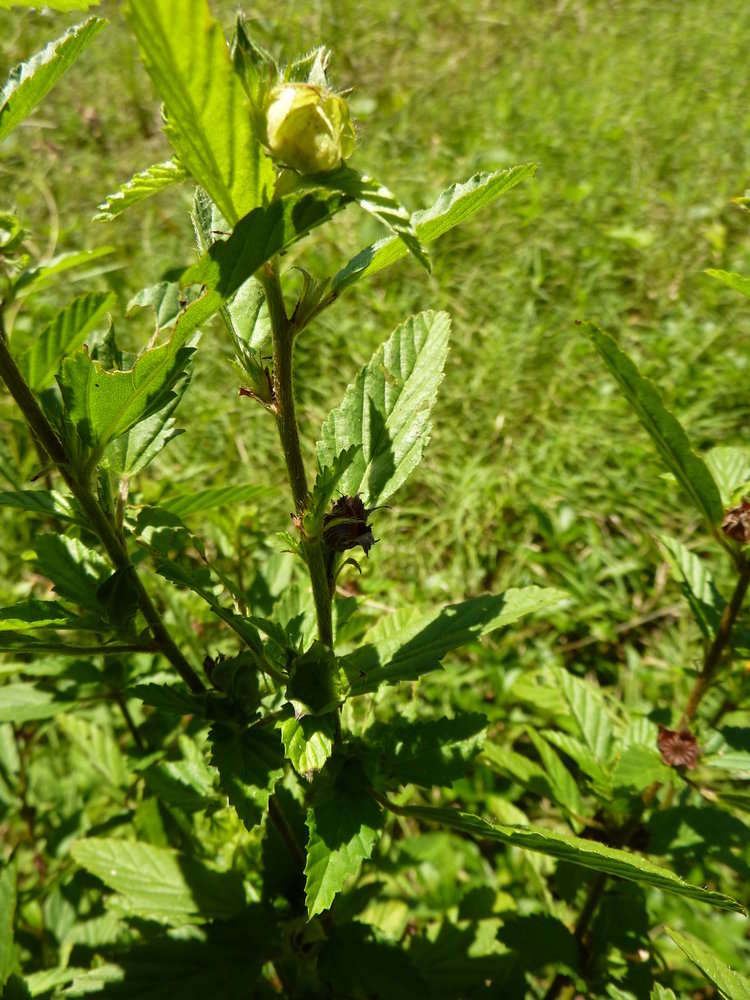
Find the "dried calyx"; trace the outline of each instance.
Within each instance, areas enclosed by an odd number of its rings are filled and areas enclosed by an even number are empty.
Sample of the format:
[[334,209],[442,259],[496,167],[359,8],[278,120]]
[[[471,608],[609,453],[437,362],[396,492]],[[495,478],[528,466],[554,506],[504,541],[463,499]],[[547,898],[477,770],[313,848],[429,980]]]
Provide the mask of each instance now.
[[721,528],[727,536],[742,544],[750,544],[750,499],[743,497],[741,503],[727,510],[721,524]]
[[371,527],[368,523],[368,517],[375,508],[366,509],[360,495],[340,497],[334,504],[330,512],[325,515],[323,523],[323,538],[330,551],[339,552],[361,546],[367,554],[376,540],[373,536]]
[[686,728],[679,731],[660,726],[657,741],[662,760],[665,764],[675,767],[685,767],[693,770],[697,765],[700,748],[695,736]]

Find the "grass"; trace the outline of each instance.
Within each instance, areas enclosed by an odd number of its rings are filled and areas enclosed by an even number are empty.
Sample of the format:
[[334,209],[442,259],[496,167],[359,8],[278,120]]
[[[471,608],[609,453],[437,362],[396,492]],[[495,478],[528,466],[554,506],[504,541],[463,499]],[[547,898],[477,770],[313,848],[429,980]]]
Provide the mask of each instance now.
[[[749,318],[739,298],[702,275],[704,267],[750,270],[749,218],[731,202],[747,184],[750,141],[745,60],[750,11],[730,2],[569,2],[529,5],[511,2],[384,3],[316,2],[285,11],[264,0],[252,6],[256,30],[277,52],[290,53],[322,40],[334,49],[333,81],[351,93],[361,132],[356,162],[383,179],[414,209],[478,169],[532,160],[540,165],[535,179],[435,247],[432,279],[407,262],[354,289],[299,345],[302,423],[309,440],[358,367],[407,311],[444,306],[454,315],[455,338],[427,458],[414,482],[377,521],[378,544],[361,584],[375,600],[393,602],[392,580],[409,600],[434,600],[527,582],[559,584],[569,590],[576,610],[557,621],[556,656],[577,657],[610,679],[645,651],[660,662],[675,654],[691,656],[690,629],[674,634],[675,591],[666,583],[651,536],[663,528],[689,538],[696,522],[675,487],[665,484],[645,437],[574,323],[589,318],[613,332],[657,381],[699,448],[746,439]],[[191,257],[187,191],[167,194],[105,227],[89,224],[97,203],[134,171],[167,155],[152,91],[112,2],[102,4],[114,23],[30,122],[4,148],[0,176],[43,253],[106,242],[117,246],[117,268],[99,276],[126,302],[135,291]],[[144,496],[235,480],[283,481],[273,429],[248,400],[236,398],[237,383],[218,330],[208,332],[184,416],[187,432],[161,457],[156,484],[143,482]],[[30,12],[0,15],[3,63],[28,55],[73,19]],[[376,234],[373,223],[347,213],[335,233],[313,243],[321,273]],[[284,527],[289,501],[281,490],[243,525],[250,552],[263,532]],[[117,320],[126,342],[143,343],[143,320]],[[15,336],[30,337],[41,315],[19,314]],[[55,309],[68,287],[51,292],[39,313]],[[213,7],[229,27],[235,4],[216,2]],[[34,471],[34,455],[16,456],[27,476]]]

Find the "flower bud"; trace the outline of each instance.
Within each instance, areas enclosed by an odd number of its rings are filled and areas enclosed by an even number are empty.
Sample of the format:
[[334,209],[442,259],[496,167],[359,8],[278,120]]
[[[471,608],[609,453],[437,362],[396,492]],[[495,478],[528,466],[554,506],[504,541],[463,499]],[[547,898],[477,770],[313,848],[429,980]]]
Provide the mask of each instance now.
[[271,90],[266,107],[266,134],[269,151],[274,158],[302,174],[330,172],[340,166],[353,152],[355,135],[346,103],[342,98],[322,87],[304,83],[285,83]]

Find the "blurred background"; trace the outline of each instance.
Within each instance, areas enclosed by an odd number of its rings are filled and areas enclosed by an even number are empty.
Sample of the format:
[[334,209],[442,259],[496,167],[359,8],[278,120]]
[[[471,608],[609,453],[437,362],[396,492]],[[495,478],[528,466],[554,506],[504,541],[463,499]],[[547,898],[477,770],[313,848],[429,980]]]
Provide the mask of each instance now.
[[[747,68],[750,7],[731,0],[599,0],[528,3],[517,0],[424,0],[420,3],[256,0],[246,12],[257,38],[283,60],[323,42],[334,51],[329,73],[335,88],[348,91],[360,134],[353,165],[383,180],[411,210],[429,205],[443,188],[478,171],[534,160],[537,176],[434,245],[431,278],[409,260],[356,286],[299,341],[300,417],[308,443],[361,364],[408,312],[443,307],[454,315],[454,339],[426,459],[406,490],[376,520],[376,545],[357,584],[372,602],[435,601],[535,582],[564,587],[572,601],[552,622],[528,626],[536,642],[499,640],[480,672],[489,699],[504,662],[545,659],[596,671],[604,682],[651,665],[656,686],[669,685],[669,665],[696,655],[695,631],[677,612],[678,589],[669,582],[652,537],[661,529],[689,540],[697,522],[676,487],[663,476],[651,446],[575,322],[587,318],[608,329],[661,388],[698,448],[748,443],[750,312],[741,297],[703,275],[707,266],[750,273],[750,216],[732,201],[750,186],[750,81]],[[107,224],[90,222],[98,203],[136,171],[169,156],[154,92],[113,2],[100,5],[111,24],[37,111],[3,146],[0,173],[3,204],[23,217],[41,258],[66,250],[112,244],[113,256],[72,287],[68,277],[16,317],[14,336],[25,339],[78,289],[109,286],[121,297],[117,333],[130,349],[144,345],[152,329],[145,313],[123,316],[132,294],[193,259],[189,186],[163,194]],[[256,507],[224,513],[202,531],[248,564],[273,550],[265,535],[287,528],[289,505],[274,427],[262,410],[238,394],[228,340],[218,324],[206,330],[189,394],[178,416],[184,430],[133,490],[135,499],[236,481],[279,484]],[[317,275],[331,273],[358,248],[380,236],[376,223],[349,209],[334,225],[304,241],[296,252]],[[0,73],[28,56],[83,16],[20,11],[0,13]],[[0,461],[30,479],[36,460],[4,399],[0,405]],[[26,540],[23,520],[3,514],[0,570],[11,587]],[[230,31],[237,4],[214,0],[213,9]]]

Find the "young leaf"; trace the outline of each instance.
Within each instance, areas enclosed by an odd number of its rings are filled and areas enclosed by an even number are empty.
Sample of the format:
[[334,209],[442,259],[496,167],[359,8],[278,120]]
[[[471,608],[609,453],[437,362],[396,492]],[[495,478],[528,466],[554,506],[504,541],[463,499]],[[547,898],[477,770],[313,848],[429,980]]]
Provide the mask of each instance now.
[[309,918],[329,908],[335,896],[343,887],[347,879],[357,873],[362,861],[370,858],[384,821],[379,807],[368,793],[366,783],[359,767],[350,762],[338,776],[333,786],[307,812],[307,823],[309,834],[305,869],[307,910]]
[[278,734],[273,730],[255,727],[239,732],[226,726],[216,724],[211,730],[209,737],[212,748],[212,762],[219,772],[221,786],[248,830],[259,824],[265,816],[269,799],[278,780],[282,777],[284,760]]
[[415,679],[423,673],[437,668],[443,656],[452,650],[475,641],[482,635],[511,624],[527,614],[537,612],[559,603],[564,594],[556,589],[532,587],[510,589],[501,595],[484,595],[438,609],[404,608],[382,619],[366,633],[359,648],[341,659],[341,665],[349,678],[351,696],[374,691],[380,684]]
[[711,277],[716,279],[744,295],[750,297],[750,278],[735,272],[729,272],[718,269],[706,269],[705,273]]
[[205,867],[193,858],[175,851],[133,841],[101,838],[86,838],[73,843],[70,854],[77,863],[124,897],[122,901],[134,915],[181,924],[197,917],[225,919],[239,913],[245,905],[242,877],[238,872],[218,872]]
[[297,772],[306,775],[321,769],[332,754],[336,725],[336,719],[334,713],[320,716],[308,716],[298,719],[293,716],[282,721],[278,725],[286,757]]
[[667,927],[666,932],[684,953],[722,993],[729,1000],[750,1000],[750,979],[730,967],[723,961],[700,939],[692,935],[677,931]]
[[650,381],[641,376],[633,362],[618,348],[613,338],[587,323],[587,332],[653,441],[663,461],[676,478],[711,527],[718,525],[723,518],[723,507],[718,489],[705,463],[692,450],[685,432],[677,420],[664,406],[656,386]]
[[[417,237],[422,244],[429,244],[457,225],[470,218],[483,208],[533,174],[536,168],[534,164],[526,164],[490,173],[478,173],[464,183],[454,185],[444,191],[429,209],[412,214],[412,224]],[[393,236],[375,243],[360,252],[333,278],[332,291],[337,294],[363,277],[370,276],[402,259],[409,251],[399,236]]]
[[187,173],[177,161],[172,159],[151,166],[135,174],[115,192],[106,196],[105,200],[99,205],[92,221],[111,222],[124,211],[173,185],[186,179]]
[[375,180],[343,164],[339,169],[328,173],[315,175],[307,179],[306,183],[319,184],[330,189],[339,191],[351,197],[366,212],[372,215],[390,229],[416,259],[429,272],[431,268],[429,258],[414,228],[411,216],[390,190]]
[[268,197],[274,176],[273,165],[262,149],[254,130],[252,116],[238,74],[234,71],[220,24],[213,20],[207,0],[130,0],[126,7],[126,16],[136,37],[146,67],[166,109],[165,132],[185,170],[207,191],[231,226]]
[[572,714],[578,725],[585,742],[598,761],[605,762],[610,752],[612,741],[612,727],[600,694],[591,683],[578,678],[566,670],[558,669],[555,673]]
[[495,840],[551,856],[570,863],[656,888],[722,909],[745,913],[743,905],[729,896],[684,881],[668,869],[655,864],[648,859],[633,852],[612,848],[598,842],[535,827],[513,826],[490,823],[474,815],[446,808],[414,806],[400,808],[398,813],[428,822],[433,822],[481,839]]
[[330,465],[319,466],[315,482],[308,503],[304,523],[304,527],[307,534],[314,537],[321,531],[325,514],[341,480],[356,458],[359,449],[359,445],[352,445],[336,456]]
[[317,447],[318,459],[320,467],[331,466],[341,452],[354,446],[362,447],[339,481],[339,488],[347,495],[361,494],[366,505],[371,506],[384,502],[401,486],[420,461],[430,433],[430,412],[436,398],[448,350],[450,319],[446,313],[423,312],[409,319],[395,330],[385,344],[379,348],[348,389],[341,404],[325,421]]
[[87,338],[116,304],[116,296],[112,293],[93,293],[76,298],[57,314],[20,358],[19,365],[31,388],[36,391],[43,389],[52,381],[63,359],[82,345]]
[[17,879],[16,862],[14,858],[0,868],[0,990],[15,967],[14,944],[14,929],[17,894]]
[[12,70],[0,93],[0,142],[31,113],[103,27],[107,23],[102,19],[94,17],[72,28],[58,39]]

